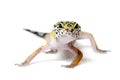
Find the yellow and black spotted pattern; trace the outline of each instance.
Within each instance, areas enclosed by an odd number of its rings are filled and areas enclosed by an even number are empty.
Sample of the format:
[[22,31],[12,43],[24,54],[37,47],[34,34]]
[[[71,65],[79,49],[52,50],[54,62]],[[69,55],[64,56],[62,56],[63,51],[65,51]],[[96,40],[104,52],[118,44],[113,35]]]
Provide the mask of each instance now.
[[56,35],[57,38],[61,36],[62,35],[64,35],[68,33],[69,32],[73,33],[72,34],[74,38],[75,37],[79,36],[79,34],[81,30],[81,28],[79,24],[75,22],[71,21],[61,21],[57,22],[54,26],[54,28]]

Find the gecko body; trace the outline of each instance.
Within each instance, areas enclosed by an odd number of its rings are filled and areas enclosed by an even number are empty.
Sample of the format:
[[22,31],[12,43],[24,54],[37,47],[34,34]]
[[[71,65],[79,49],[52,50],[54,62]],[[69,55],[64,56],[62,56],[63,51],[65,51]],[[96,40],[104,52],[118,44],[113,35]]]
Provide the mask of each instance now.
[[43,52],[49,49],[51,50],[48,52],[54,52],[52,53],[56,52],[61,49],[63,50],[67,50],[72,53],[75,54],[76,54],[76,56],[72,62],[72,63],[68,65],[64,65],[64,67],[71,68],[72,68],[78,65],[81,60],[83,56],[82,52],[81,51],[81,50],[74,46],[74,41],[82,39],[89,39],[91,43],[93,50],[97,52],[102,53],[107,52],[107,50],[103,50],[99,49],[92,34],[87,32],[81,31],[81,26],[77,23],[73,21],[61,21],[57,22],[54,26],[53,30],[49,33],[45,33],[34,31],[27,29],[25,29],[25,30],[34,34],[45,39],[47,43],[34,51],[31,55],[28,56],[26,60],[23,63],[19,64],[16,65],[20,66],[24,66],[30,63],[30,62],[38,53]]

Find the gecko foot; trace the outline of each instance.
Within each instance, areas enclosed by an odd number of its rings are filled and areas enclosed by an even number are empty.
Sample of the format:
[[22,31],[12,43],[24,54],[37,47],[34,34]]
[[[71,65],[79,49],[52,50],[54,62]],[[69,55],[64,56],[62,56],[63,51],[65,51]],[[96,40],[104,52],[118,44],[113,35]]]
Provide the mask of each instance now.
[[70,68],[74,68],[76,66],[74,65],[62,65],[62,67]]
[[56,48],[55,50],[51,50],[44,53],[48,54],[52,54],[57,53],[57,52]]
[[18,66],[20,67],[29,65],[26,63],[22,63],[20,64],[14,64]]
[[109,50],[104,50],[98,49],[97,52],[102,53],[112,52]]

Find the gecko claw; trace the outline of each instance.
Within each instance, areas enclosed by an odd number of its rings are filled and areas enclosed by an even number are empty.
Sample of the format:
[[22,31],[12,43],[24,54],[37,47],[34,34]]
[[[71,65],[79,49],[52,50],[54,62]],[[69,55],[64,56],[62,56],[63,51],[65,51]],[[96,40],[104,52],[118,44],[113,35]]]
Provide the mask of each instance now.
[[74,68],[76,66],[72,65],[62,65],[62,67],[70,68]]
[[14,64],[17,66],[22,67],[23,66],[27,66],[29,64],[23,63],[19,64]]
[[100,49],[96,52],[103,53],[112,52],[109,50],[102,50]]

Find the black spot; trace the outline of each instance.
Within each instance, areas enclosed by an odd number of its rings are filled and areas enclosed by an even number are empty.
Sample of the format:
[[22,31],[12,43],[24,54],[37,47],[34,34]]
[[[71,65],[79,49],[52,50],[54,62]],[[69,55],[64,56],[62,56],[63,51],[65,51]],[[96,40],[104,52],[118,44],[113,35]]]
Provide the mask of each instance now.
[[75,30],[71,29],[71,33],[72,32]]
[[69,23],[69,24],[66,25],[69,27],[73,26]]
[[62,30],[60,28],[57,30]]
[[76,23],[75,28],[78,28],[80,26],[77,24]]
[[59,28],[62,28],[62,26],[63,25],[59,24]]
[[54,25],[54,29],[56,26],[57,25]]

